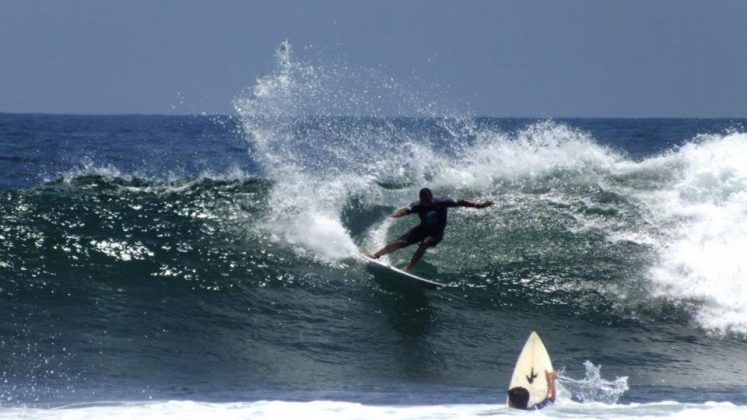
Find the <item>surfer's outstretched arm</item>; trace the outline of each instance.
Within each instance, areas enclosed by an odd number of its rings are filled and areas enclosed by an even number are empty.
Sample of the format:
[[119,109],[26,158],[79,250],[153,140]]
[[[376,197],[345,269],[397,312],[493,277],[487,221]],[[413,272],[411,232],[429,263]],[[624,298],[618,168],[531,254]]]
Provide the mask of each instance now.
[[399,218],[408,215],[412,213],[409,209],[405,208],[399,208],[393,213],[391,217],[394,218]]
[[461,199],[457,201],[457,205],[463,207],[482,209],[494,205],[494,202],[489,200],[480,203]]

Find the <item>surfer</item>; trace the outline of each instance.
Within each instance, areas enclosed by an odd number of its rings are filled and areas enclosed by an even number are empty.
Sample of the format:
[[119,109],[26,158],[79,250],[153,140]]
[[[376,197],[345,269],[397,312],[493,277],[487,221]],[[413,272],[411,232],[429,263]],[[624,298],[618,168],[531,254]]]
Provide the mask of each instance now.
[[494,205],[493,201],[486,201],[479,203],[463,200],[454,200],[450,198],[433,197],[431,190],[427,188],[422,188],[419,193],[420,201],[412,203],[409,207],[396,210],[392,217],[397,218],[416,213],[419,217],[421,223],[413,228],[397,239],[389,243],[381,249],[373,254],[365,253],[368,257],[376,259],[382,256],[419,242],[418,248],[407,265],[402,270],[408,273],[422,257],[427,248],[436,246],[443,238],[447,222],[447,208],[454,207],[486,208]]
[[551,372],[545,371],[546,381],[547,379],[548,392],[546,398],[539,403],[531,407],[528,407],[529,399],[530,395],[528,390],[523,387],[515,387],[508,390],[508,406],[512,408],[521,409],[541,409],[552,403],[554,403],[556,398],[556,384],[557,374],[553,371]]

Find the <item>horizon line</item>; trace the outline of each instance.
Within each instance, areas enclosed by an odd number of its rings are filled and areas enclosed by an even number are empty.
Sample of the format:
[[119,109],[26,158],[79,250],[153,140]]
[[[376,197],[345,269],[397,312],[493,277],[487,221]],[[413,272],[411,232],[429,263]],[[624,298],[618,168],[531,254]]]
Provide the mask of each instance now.
[[[416,119],[439,118],[457,118],[461,117],[475,119],[522,119],[545,120],[597,119],[622,120],[683,120],[692,119],[715,120],[727,120],[731,119],[742,120],[747,120],[747,116],[502,116],[488,115],[466,116],[451,116],[447,115],[433,116],[391,115],[382,116],[364,115],[332,115],[317,114],[307,116],[309,117],[346,118],[407,118]],[[88,113],[66,112],[61,113],[55,112],[16,112],[0,111],[0,115],[54,116],[83,117],[203,117],[208,118],[221,117],[240,118],[240,115],[227,113],[223,114],[219,113]]]

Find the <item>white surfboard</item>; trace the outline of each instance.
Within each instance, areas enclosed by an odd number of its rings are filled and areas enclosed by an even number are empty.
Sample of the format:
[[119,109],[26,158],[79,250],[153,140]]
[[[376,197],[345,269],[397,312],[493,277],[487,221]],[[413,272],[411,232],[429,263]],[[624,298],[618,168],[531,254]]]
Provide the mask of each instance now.
[[517,360],[508,389],[516,387],[522,387],[528,390],[530,395],[528,406],[529,408],[544,401],[547,396],[548,388],[545,371],[552,372],[553,368],[549,355],[543,343],[537,333],[533,331],[529,336]]
[[371,258],[361,253],[358,257],[364,262],[370,266],[382,270],[384,270],[388,273],[394,274],[401,279],[415,283],[424,287],[433,289],[446,287],[446,285],[435,281],[429,280],[401,270],[393,266],[376,259]]

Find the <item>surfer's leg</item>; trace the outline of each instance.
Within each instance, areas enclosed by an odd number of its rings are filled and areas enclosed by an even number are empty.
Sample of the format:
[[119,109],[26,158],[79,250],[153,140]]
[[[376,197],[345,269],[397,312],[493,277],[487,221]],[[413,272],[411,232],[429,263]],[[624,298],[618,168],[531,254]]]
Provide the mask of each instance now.
[[380,249],[380,250],[373,254],[366,253],[364,254],[371,258],[377,259],[382,256],[388,254],[397,250],[401,248],[407,244],[400,240],[396,240],[391,242],[384,247]]
[[382,256],[421,241],[427,237],[428,232],[423,225],[418,225],[407,232],[397,239],[389,243],[384,247],[375,253],[371,254],[365,253],[368,257],[376,259]]
[[444,238],[442,233],[437,233],[436,235],[427,237],[421,242],[416,251],[413,255],[408,265],[402,268],[402,271],[410,272],[411,270],[423,256],[427,248],[435,246]]
[[403,267],[401,271],[409,272],[417,263],[422,257],[429,246],[427,243],[427,240],[424,240],[418,247],[407,266]]

